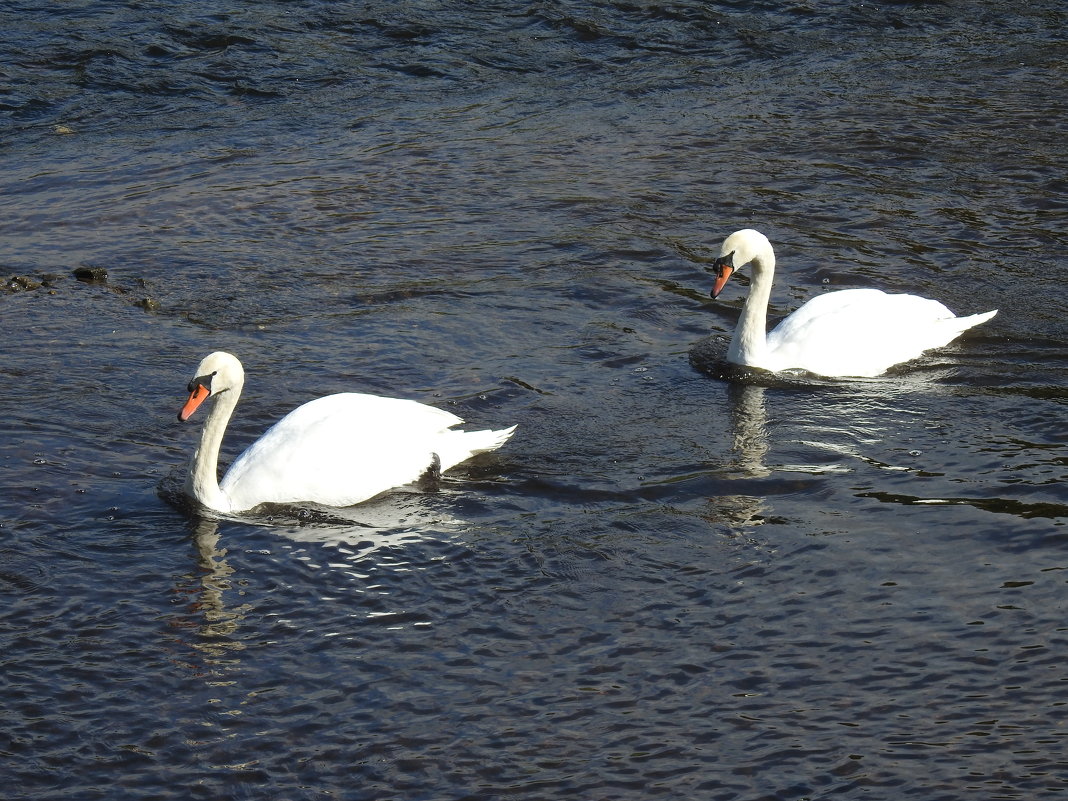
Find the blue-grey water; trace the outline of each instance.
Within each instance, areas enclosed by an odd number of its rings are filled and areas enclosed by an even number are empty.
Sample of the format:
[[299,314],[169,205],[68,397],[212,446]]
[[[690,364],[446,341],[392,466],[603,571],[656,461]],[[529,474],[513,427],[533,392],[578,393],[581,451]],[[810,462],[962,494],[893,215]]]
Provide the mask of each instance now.
[[[1068,792],[1068,515],[1066,426],[1068,214],[1068,10],[1062,2],[657,2],[609,0],[192,3],[0,2],[0,674],[0,783],[8,800],[385,799],[1040,799]],[[197,430],[174,419],[198,360],[215,348],[238,354],[249,378],[223,450],[227,462],[286,410],[323,393],[364,390],[448,407],[476,427],[520,426],[507,446],[452,472],[437,492],[405,489],[329,517],[305,509],[254,520],[204,520],[177,502],[176,490]],[[869,286],[936,297],[960,314],[1000,309],[998,316],[946,348],[870,381],[780,381],[723,375],[717,364],[746,293],[741,281],[712,303],[707,262],[727,233],[759,227],[778,248],[775,316],[828,289]]]

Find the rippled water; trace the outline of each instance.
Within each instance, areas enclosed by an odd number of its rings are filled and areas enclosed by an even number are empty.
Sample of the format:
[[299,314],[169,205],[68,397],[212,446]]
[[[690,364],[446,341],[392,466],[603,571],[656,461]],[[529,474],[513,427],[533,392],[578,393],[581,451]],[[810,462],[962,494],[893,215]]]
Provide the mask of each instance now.
[[[1040,798],[1067,790],[1065,396],[1066,11],[1061,3],[628,3],[616,2],[442,3],[9,3],[0,5],[0,259],[10,280],[0,298],[0,595],[0,774],[8,799],[560,799]],[[316,395],[355,389],[441,404],[478,426],[520,425],[506,447],[453,472],[438,492],[399,491],[343,512],[210,522],[175,505],[174,487],[197,434],[173,419],[196,362],[218,347],[238,353],[250,377],[224,449],[228,460],[283,412]],[[825,289],[867,285],[937,297],[959,313],[1001,312],[956,343],[876,380],[828,381],[725,375],[720,360],[745,294],[741,284],[712,304],[706,263],[726,234],[746,225],[765,231],[780,257],[772,313],[784,314]]]

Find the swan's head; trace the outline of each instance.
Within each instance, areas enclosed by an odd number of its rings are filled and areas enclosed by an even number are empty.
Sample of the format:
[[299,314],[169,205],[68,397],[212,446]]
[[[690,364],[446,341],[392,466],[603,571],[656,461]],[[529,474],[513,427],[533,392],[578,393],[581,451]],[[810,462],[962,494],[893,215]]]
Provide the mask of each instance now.
[[221,351],[210,354],[202,360],[197,369],[195,376],[188,384],[189,397],[177,416],[183,422],[189,419],[208,397],[216,396],[227,391],[240,390],[243,385],[244,375],[240,361],[234,355]]
[[743,229],[733,233],[724,240],[719,255],[713,265],[716,278],[711,294],[713,299],[717,298],[734,271],[752,262],[757,261],[753,268],[773,266],[774,262],[773,249],[767,237],[753,229]]

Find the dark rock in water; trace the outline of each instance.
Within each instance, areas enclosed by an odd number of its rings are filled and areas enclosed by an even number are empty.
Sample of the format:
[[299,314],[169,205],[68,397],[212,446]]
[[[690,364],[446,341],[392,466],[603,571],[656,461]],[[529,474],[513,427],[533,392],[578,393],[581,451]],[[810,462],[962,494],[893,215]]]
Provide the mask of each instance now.
[[11,292],[17,292],[37,289],[41,286],[40,282],[26,276],[14,275],[9,278],[4,287]]
[[92,267],[85,266],[76,268],[72,271],[74,276],[80,281],[88,283],[106,283],[108,276],[107,269],[100,267]]

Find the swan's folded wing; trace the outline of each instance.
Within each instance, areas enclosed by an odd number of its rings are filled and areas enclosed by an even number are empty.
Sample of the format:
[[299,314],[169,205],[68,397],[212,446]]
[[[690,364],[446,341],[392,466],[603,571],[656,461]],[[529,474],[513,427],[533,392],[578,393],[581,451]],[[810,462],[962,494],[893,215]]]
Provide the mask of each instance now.
[[412,401],[349,393],[319,398],[298,408],[277,423],[235,461],[220,485],[230,497],[236,509],[248,509],[265,502],[283,503],[312,502],[332,506],[347,506],[363,501],[386,490],[416,481],[434,461],[434,441],[442,432],[463,421],[452,413]]
[[964,330],[953,313],[939,301],[906,294],[889,294],[873,289],[858,289],[834,292],[815,297],[787,318],[768,335],[768,354],[774,370],[798,368],[822,375],[870,377],[879,375],[895,364],[915,359],[927,350],[946,345]]

